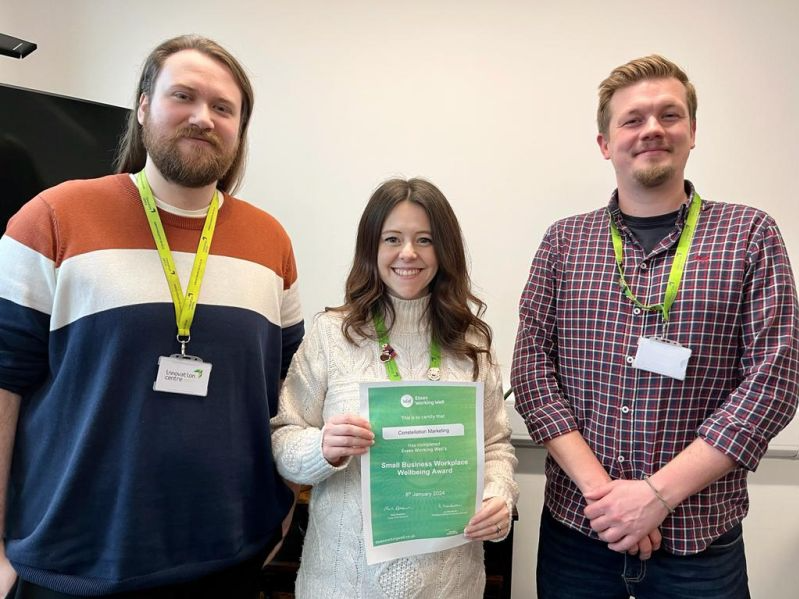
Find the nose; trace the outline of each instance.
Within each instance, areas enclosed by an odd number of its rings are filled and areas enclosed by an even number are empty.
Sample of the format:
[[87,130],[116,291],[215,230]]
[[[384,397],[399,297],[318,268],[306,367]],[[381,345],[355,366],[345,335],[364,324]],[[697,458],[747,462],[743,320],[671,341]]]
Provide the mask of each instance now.
[[415,259],[417,255],[413,243],[409,241],[403,245],[400,251],[400,258],[406,260],[411,260]]
[[662,124],[656,116],[652,115],[646,121],[644,125],[643,132],[644,138],[650,138],[660,136],[662,136],[664,132]]
[[189,123],[205,131],[213,129],[214,124],[211,109],[208,105],[203,102],[198,102],[194,107],[189,118]]

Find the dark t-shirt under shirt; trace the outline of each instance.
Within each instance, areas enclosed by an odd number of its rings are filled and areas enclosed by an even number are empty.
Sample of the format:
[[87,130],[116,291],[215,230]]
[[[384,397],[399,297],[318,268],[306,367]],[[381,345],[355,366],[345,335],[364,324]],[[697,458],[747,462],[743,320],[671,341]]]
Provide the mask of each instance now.
[[667,214],[650,217],[639,217],[627,215],[622,213],[622,217],[629,228],[641,244],[647,254],[665,237],[671,232],[675,225],[679,210]]

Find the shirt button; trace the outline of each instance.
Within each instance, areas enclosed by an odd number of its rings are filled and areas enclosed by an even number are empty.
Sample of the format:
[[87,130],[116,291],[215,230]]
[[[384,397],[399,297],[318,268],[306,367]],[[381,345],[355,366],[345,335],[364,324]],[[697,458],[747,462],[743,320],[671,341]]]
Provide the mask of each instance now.
[[626,361],[628,364],[632,364],[634,360],[633,356],[628,356],[626,357]]
[[643,270],[647,269],[647,267],[648,267],[646,262],[643,262],[640,264],[640,268]]
[[636,306],[633,310],[633,314],[638,315],[641,313],[641,309],[637,307]]
[[618,456],[617,460],[619,463],[623,463],[625,461],[625,457],[623,455],[619,455],[621,456]]
[[621,412],[625,414],[629,413],[630,409],[628,406],[624,406],[621,408]]

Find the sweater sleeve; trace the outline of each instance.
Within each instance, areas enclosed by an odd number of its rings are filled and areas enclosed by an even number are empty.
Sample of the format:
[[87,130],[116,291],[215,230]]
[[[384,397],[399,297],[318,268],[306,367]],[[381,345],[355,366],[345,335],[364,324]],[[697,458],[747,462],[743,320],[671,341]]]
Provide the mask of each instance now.
[[334,473],[347,467],[349,460],[345,460],[340,466],[334,467],[322,456],[323,407],[328,388],[329,350],[326,331],[331,325],[323,315],[316,319],[310,333],[305,337],[295,355],[281,390],[278,413],[271,421],[273,451],[278,470],[283,477],[295,483],[314,485],[324,480]]
[[57,275],[57,227],[51,209],[38,195],[10,220],[6,233],[0,240],[0,388],[24,395],[29,390],[42,382],[47,377],[49,332]]
[[487,370],[484,389],[485,482],[483,496],[484,500],[494,497],[500,497],[505,500],[509,515],[508,525],[504,527],[506,537],[510,529],[513,509],[519,494],[518,485],[514,479],[514,472],[518,461],[515,455],[515,451],[510,441],[511,429],[505,406],[500,369],[495,356],[492,355],[492,366],[484,366]]
[[304,335],[304,324],[298,287],[297,268],[294,253],[286,234],[288,248],[284,255],[283,270],[284,289],[281,304],[282,347],[281,378],[285,378],[289,367]]

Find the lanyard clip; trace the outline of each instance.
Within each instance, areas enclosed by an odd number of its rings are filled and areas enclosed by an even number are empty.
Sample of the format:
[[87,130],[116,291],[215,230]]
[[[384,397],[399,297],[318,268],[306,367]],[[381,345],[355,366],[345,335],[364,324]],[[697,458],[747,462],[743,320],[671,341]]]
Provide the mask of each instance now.
[[176,337],[181,346],[181,356],[186,357],[186,346],[191,339],[190,335],[183,335],[177,334]]

